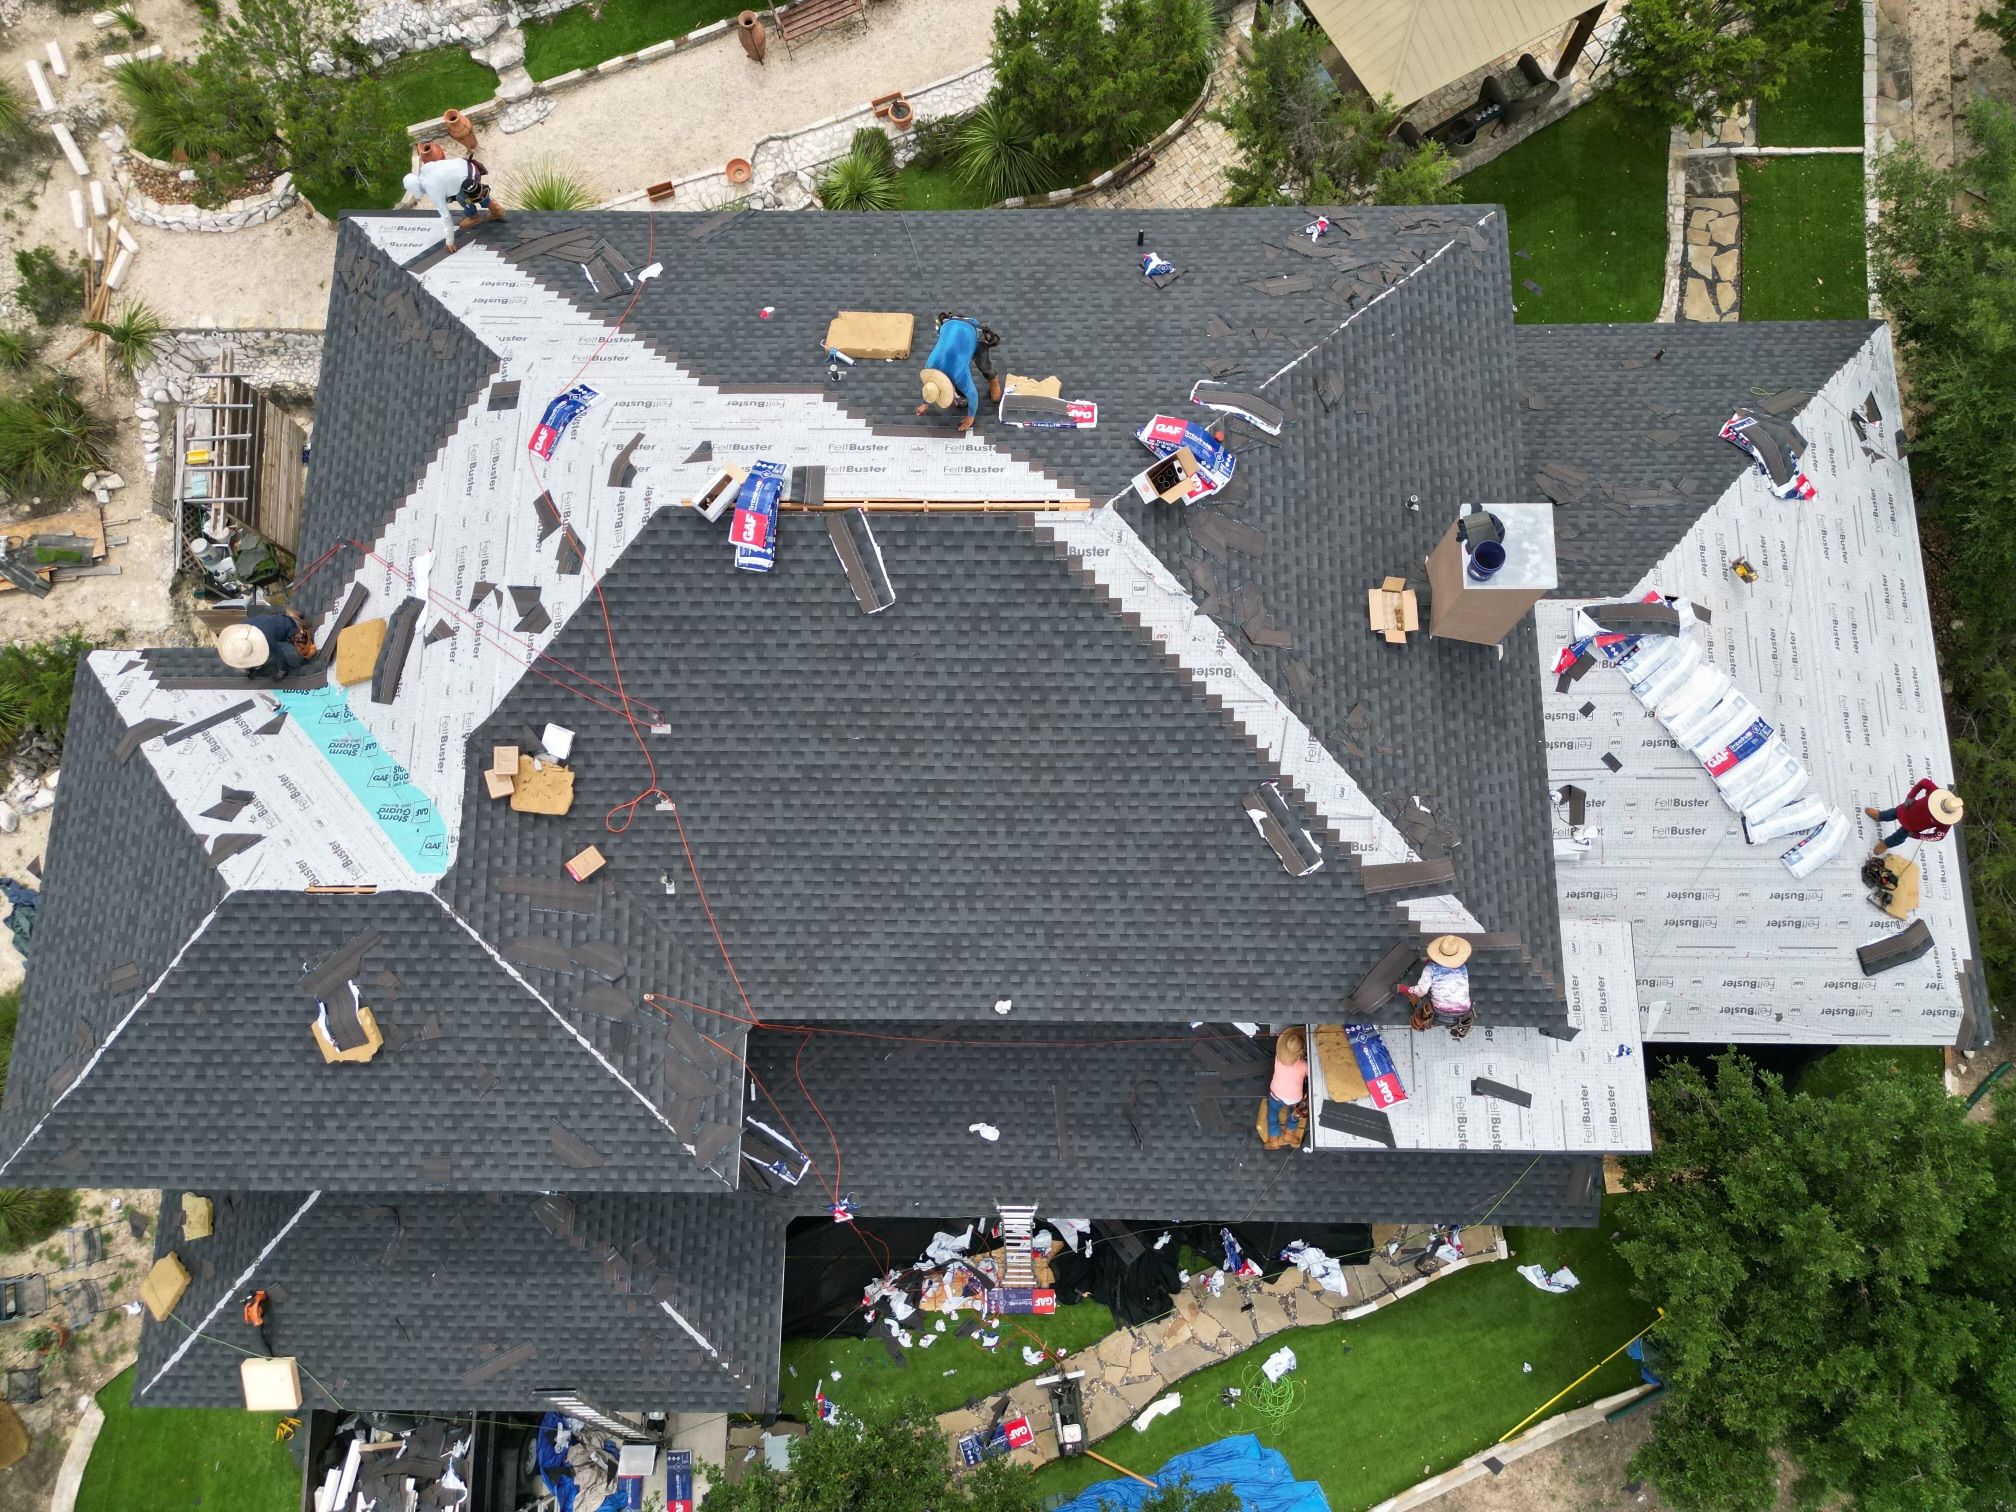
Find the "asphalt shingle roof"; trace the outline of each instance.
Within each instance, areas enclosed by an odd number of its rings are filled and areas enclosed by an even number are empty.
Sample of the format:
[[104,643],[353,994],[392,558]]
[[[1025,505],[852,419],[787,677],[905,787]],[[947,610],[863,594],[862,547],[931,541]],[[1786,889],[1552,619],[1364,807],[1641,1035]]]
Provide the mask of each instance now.
[[[770,1203],[749,1195],[696,1196],[323,1194],[264,1261],[254,1262],[307,1200],[304,1192],[218,1195],[213,1236],[193,1241],[181,1237],[180,1193],[165,1193],[156,1255],[174,1251],[192,1274],[191,1285],[168,1323],[143,1322],[136,1381],[142,1406],[242,1406],[238,1350],[259,1348],[257,1333],[242,1321],[238,1299],[244,1289],[266,1289],[274,1350],[299,1358],[308,1405],[456,1412],[535,1407],[541,1390],[572,1390],[616,1410],[765,1411],[775,1398],[785,1220]],[[665,1311],[669,1305],[718,1353],[711,1356]]]

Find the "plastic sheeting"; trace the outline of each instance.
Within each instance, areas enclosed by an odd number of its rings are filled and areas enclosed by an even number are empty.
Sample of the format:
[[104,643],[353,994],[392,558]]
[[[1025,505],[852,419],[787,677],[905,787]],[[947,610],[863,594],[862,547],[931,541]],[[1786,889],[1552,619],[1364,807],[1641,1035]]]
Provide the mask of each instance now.
[[[1153,1477],[1160,1486],[1175,1486],[1187,1476],[1194,1490],[1203,1491],[1229,1484],[1246,1512],[1329,1512],[1329,1504],[1319,1484],[1296,1481],[1284,1457],[1277,1451],[1263,1447],[1254,1435],[1237,1435],[1172,1458]],[[1102,1505],[1111,1512],[1135,1512],[1155,1491],[1132,1478],[1094,1483],[1056,1512],[1101,1512]]]

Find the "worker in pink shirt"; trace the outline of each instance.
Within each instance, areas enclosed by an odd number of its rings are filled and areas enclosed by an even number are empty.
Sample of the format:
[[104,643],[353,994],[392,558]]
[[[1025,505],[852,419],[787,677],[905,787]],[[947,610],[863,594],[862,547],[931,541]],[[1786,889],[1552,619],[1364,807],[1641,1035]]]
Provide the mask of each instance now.
[[1303,1144],[1306,1129],[1308,1064],[1305,1030],[1298,1026],[1283,1031],[1276,1041],[1275,1062],[1267,1094],[1255,1125],[1267,1149],[1298,1148]]
[[1874,845],[1874,854],[1880,856],[1909,838],[1932,841],[1943,839],[1964,817],[1964,804],[1957,794],[1927,778],[1921,778],[1911,788],[1902,802],[1891,808],[1865,807],[1865,814],[1881,824],[1895,823],[1897,828]]

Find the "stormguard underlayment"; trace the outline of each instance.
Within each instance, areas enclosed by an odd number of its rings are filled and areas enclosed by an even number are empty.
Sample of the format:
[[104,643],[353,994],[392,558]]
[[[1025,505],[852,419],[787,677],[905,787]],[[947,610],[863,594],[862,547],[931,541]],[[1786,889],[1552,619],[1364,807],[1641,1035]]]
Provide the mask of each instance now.
[[[1648,1150],[1652,1148],[1629,924],[1615,921],[1575,921],[1563,928],[1569,1024],[1581,1030],[1572,1040],[1553,1039],[1537,1030],[1477,1026],[1461,1041],[1439,1027],[1415,1033],[1403,1023],[1380,1028],[1408,1098],[1385,1110],[1398,1150],[1518,1150],[1593,1153]],[[1317,1119],[1327,1098],[1320,1057],[1310,1057],[1310,1120],[1315,1149],[1381,1149],[1379,1142],[1325,1127]],[[1481,1077],[1532,1094],[1531,1107],[1471,1092],[1472,1079]]]
[[[1813,501],[1779,501],[1755,470],[1746,471],[1628,596],[1656,591],[1707,606],[1713,623],[1690,630],[1812,774],[1808,791],[1849,816],[1851,841],[1809,877],[1793,879],[1779,859],[1796,835],[1751,845],[1700,764],[1638,703],[1622,673],[1599,666],[1558,694],[1551,663],[1569,635],[1575,601],[1546,600],[1536,609],[1550,785],[1584,788],[1592,847],[1585,859],[1556,864],[1563,934],[1572,942],[1579,920],[1622,919],[1631,923],[1644,1036],[1652,1041],[1951,1044],[1964,1011],[1960,980],[1969,953],[1964,891],[1952,841],[1901,847],[1922,869],[1920,912],[1937,944],[1924,958],[1876,977],[1863,977],[1854,951],[1905,927],[1870,904],[1858,873],[1879,830],[1861,809],[1894,805],[1920,775],[1949,781],[1949,748],[1907,466],[1894,455],[1891,426],[1872,426],[1865,444],[1848,417],[1873,392],[1884,415],[1901,413],[1889,335],[1881,328],[1795,417],[1812,444],[1803,466],[1818,489]],[[1729,568],[1741,556],[1757,568],[1760,581],[1744,585]],[[1565,808],[1556,804],[1556,832],[1566,834]]]

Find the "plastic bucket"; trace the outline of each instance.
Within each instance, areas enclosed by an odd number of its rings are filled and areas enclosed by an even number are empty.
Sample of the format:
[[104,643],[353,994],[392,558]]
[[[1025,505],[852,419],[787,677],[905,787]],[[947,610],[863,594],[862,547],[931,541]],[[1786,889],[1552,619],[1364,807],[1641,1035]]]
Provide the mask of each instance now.
[[1467,570],[1468,577],[1473,581],[1486,582],[1504,567],[1507,558],[1504,546],[1497,541],[1485,541],[1478,544],[1471,556]]

